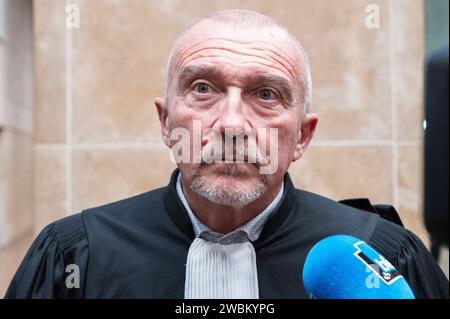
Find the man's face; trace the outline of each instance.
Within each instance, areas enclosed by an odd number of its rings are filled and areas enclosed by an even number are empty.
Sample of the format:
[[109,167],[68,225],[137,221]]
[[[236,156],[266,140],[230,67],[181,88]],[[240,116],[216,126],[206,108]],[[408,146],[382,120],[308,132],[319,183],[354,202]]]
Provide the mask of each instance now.
[[[223,133],[216,136],[215,142],[225,142],[226,133],[232,130],[245,132],[243,149],[250,151],[247,137],[254,136],[257,144],[265,143],[267,154],[274,153],[274,147],[278,150],[276,158],[272,158],[272,164],[276,165],[270,174],[261,173],[261,163],[249,163],[247,155],[242,163],[192,163],[192,155],[191,161],[179,163],[179,166],[183,179],[194,191],[217,203],[232,206],[244,206],[264,195],[280,183],[291,162],[301,157],[311,138],[317,121],[314,115],[303,115],[304,90],[302,57],[298,48],[283,31],[277,28],[257,28],[245,30],[231,29],[210,21],[204,21],[187,33],[177,45],[174,53],[168,90],[167,100],[160,99],[156,101],[161,121],[164,141],[170,147],[178,141],[170,139],[170,132],[176,128],[184,128],[189,131],[191,139],[190,152],[195,152],[193,139],[201,138],[201,146],[205,148],[215,139],[209,139],[211,130]],[[195,135],[194,124],[201,123],[201,137]],[[273,131],[277,131],[275,142],[271,137]]]

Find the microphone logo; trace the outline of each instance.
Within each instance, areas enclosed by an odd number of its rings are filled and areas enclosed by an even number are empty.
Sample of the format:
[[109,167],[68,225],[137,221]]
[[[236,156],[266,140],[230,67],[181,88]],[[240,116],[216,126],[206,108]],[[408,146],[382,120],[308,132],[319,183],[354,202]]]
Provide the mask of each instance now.
[[385,258],[374,250],[369,247],[365,242],[361,241],[353,245],[356,249],[354,256],[358,258],[364,264],[387,285],[390,285],[402,277],[395,267]]

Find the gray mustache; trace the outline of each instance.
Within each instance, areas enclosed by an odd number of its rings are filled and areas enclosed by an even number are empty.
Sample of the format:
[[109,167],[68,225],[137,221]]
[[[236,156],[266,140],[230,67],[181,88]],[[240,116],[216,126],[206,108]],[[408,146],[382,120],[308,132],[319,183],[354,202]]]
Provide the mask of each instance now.
[[223,141],[210,140],[202,149],[200,153],[201,157],[201,162],[208,163],[253,163],[257,165],[264,165],[268,163],[268,159],[258,147],[256,141],[248,139],[246,148],[244,142],[238,142],[234,140],[222,142]]

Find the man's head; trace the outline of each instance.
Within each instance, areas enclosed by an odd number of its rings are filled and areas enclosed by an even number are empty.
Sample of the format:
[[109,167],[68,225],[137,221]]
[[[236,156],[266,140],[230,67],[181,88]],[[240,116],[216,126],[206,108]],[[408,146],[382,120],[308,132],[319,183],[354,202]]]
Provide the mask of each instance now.
[[[194,156],[178,164],[184,181],[195,192],[213,202],[229,206],[243,207],[263,196],[269,191],[279,186],[291,162],[298,160],[304,153],[313,135],[317,122],[317,115],[309,113],[312,86],[308,57],[299,42],[274,20],[256,12],[243,10],[224,10],[216,13],[196,23],[179,37],[173,46],[168,63],[164,99],[158,98],[155,102],[161,122],[163,139],[167,146],[172,147],[178,141],[171,138],[171,133],[178,128],[186,129],[190,137],[189,150],[181,150]],[[201,140],[202,151],[214,149],[216,145],[222,151],[223,142],[232,141],[232,163],[212,163],[204,161],[195,164],[194,157],[197,153],[194,146],[196,137]],[[269,174],[261,174],[266,152],[277,155],[270,160],[277,165]],[[242,149],[245,159],[243,163],[236,162],[237,155]],[[253,147],[256,154],[256,163],[249,160]],[[196,132],[194,123],[200,123],[200,131]],[[265,151],[261,151],[261,145],[268,147]],[[228,159],[220,153],[219,159]]]

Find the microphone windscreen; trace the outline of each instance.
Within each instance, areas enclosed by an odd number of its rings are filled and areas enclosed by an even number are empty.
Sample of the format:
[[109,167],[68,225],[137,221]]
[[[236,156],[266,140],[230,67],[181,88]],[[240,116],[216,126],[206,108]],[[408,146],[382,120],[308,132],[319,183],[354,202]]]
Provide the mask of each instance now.
[[346,235],[335,235],[326,238],[315,244],[308,254],[303,269],[302,277],[304,286],[310,298],[325,299],[415,299],[414,295],[406,280],[388,260],[363,241],[352,236]]

